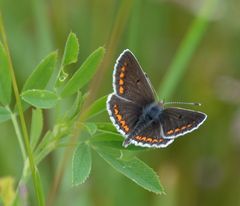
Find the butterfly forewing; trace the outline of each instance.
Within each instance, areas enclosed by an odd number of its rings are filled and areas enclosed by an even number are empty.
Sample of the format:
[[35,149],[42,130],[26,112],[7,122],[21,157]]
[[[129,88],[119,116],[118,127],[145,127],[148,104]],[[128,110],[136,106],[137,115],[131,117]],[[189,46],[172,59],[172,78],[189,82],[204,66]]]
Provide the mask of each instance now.
[[115,65],[113,77],[114,81],[113,82],[113,86],[114,90],[117,95],[132,101],[141,106],[144,106],[155,101],[154,94],[154,93],[151,86],[141,68],[137,60],[133,54],[128,50],[125,50],[120,56],[117,60],[116,64]]
[[196,129],[204,122],[207,117],[207,115],[201,112],[184,109],[178,108],[168,108],[164,109],[161,115],[160,121],[161,123],[161,133],[164,138],[169,138],[169,139],[178,137],[179,136],[183,135],[192,131]]

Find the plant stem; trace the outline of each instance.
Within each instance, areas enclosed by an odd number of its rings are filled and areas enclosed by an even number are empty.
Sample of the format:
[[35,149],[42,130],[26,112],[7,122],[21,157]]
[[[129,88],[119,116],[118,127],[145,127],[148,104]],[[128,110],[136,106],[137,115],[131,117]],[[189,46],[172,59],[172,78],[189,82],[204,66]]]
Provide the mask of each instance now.
[[1,12],[0,15],[0,32],[2,36],[3,42],[4,45],[7,53],[8,63],[12,81],[13,88],[16,100],[16,102],[19,114],[23,135],[25,146],[26,152],[28,156],[31,170],[34,187],[38,202],[38,204],[39,206],[43,206],[45,204],[42,202],[41,195],[41,188],[39,187],[38,180],[36,174],[36,165],[35,165],[33,156],[29,141],[29,136],[27,130],[26,123],[24,117],[22,105],[20,98],[19,92],[15,75],[11,58],[8,46],[6,34],[5,29],[4,27]]
[[6,108],[11,114],[11,118],[15,131],[18,141],[18,142],[20,146],[21,152],[23,157],[23,161],[25,161],[27,157],[26,154],[26,152],[24,146],[23,138],[20,130],[19,125],[17,121],[16,115],[13,113],[9,107],[10,106],[6,106]]
[[183,76],[185,71],[186,71],[187,65],[190,59],[197,47],[199,43],[205,32],[208,25],[208,18],[212,13],[218,0],[205,0],[204,4],[199,13],[199,14],[194,20],[180,46],[172,62],[172,63],[169,68],[158,91],[158,96],[162,99],[168,99],[173,93]]

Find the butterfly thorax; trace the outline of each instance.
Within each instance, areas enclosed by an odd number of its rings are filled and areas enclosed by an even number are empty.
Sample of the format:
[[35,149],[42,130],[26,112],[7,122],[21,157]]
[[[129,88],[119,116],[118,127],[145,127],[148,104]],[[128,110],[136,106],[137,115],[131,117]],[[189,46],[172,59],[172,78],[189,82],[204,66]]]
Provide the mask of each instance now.
[[163,110],[163,108],[160,104],[156,103],[152,103],[148,105],[144,107],[143,106],[142,113],[139,117],[139,120],[137,121],[133,130],[129,136],[129,137],[137,135],[139,133],[151,124],[153,123],[158,124],[160,120],[160,116]]
[[160,104],[155,102],[153,103],[152,103],[143,108],[143,113],[142,111],[141,119],[142,119],[147,122],[151,121],[155,122],[159,122],[160,118],[160,116],[163,110],[163,106]]

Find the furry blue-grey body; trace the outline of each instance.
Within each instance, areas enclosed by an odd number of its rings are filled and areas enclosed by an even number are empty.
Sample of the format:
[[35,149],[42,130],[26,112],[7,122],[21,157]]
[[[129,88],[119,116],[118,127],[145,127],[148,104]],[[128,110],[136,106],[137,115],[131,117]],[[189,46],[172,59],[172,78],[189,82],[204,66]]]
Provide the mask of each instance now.
[[163,108],[160,104],[156,103],[151,103],[153,104],[148,105],[144,108],[143,109],[142,115],[141,115],[140,119],[142,119],[147,122],[151,121],[155,122],[159,122],[160,120],[160,116],[163,110]]

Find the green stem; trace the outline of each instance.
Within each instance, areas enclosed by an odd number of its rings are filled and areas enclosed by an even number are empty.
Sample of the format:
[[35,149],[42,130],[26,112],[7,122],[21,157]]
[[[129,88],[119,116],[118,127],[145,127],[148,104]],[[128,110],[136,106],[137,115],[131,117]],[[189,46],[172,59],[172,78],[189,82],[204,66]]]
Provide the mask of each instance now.
[[183,76],[185,71],[186,71],[187,65],[189,61],[196,49],[199,43],[205,32],[208,25],[208,18],[213,11],[218,0],[205,0],[204,4],[199,13],[199,14],[194,20],[180,46],[172,62],[172,63],[169,68],[158,91],[158,96],[162,99],[168,99],[173,93]]
[[35,165],[33,156],[32,151],[30,146],[29,137],[27,130],[26,123],[24,117],[22,105],[20,98],[19,91],[17,85],[17,83],[13,67],[9,50],[7,40],[6,33],[4,27],[1,12],[0,14],[0,32],[2,36],[3,42],[4,45],[7,53],[8,62],[9,66],[9,69],[11,76],[13,88],[16,100],[16,102],[19,114],[21,126],[23,134],[24,141],[27,155],[28,155],[30,165],[32,176],[35,192],[37,197],[38,203],[39,206],[43,206],[44,204],[42,201],[41,197],[42,197],[41,189],[39,186],[38,178],[36,174],[36,165]]
[[9,107],[10,106],[6,106],[6,108],[11,114],[11,118],[15,131],[18,141],[18,142],[20,146],[21,151],[23,158],[24,162],[26,160],[27,156],[26,157],[26,152],[24,146],[23,138],[20,130],[19,125],[17,121],[16,115],[13,113],[12,112]]

